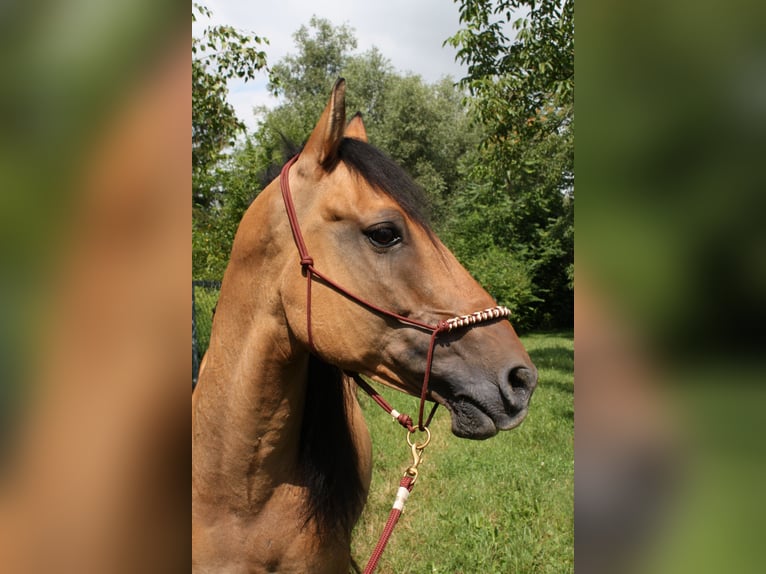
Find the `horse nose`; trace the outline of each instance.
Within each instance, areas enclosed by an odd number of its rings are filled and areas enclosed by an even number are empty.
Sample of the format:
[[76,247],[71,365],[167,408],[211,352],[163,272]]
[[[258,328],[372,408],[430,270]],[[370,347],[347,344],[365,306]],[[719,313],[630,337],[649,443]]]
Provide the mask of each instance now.
[[527,407],[529,400],[537,385],[538,373],[534,366],[525,364],[511,367],[501,381],[501,392],[508,403],[515,408],[522,409]]

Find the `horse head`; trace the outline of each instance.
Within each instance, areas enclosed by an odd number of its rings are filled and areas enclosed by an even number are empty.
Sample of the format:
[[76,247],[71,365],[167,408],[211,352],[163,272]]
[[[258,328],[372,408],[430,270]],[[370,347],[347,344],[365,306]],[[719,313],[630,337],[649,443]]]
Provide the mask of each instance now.
[[[295,225],[299,227],[296,243],[304,242],[302,266],[297,263],[293,244],[281,270],[279,294],[285,318],[296,343],[343,370],[356,372],[412,395],[420,395],[431,332],[400,321],[394,315],[425,324],[436,324],[449,318],[497,305],[494,300],[470,275],[430,229],[422,211],[422,192],[398,165],[368,142],[362,118],[358,114],[346,125],[344,82],[337,81],[328,104],[299,156],[283,175],[294,211]],[[440,335],[434,350],[428,396],[450,411],[454,435],[481,440],[518,425],[525,417],[538,374],[509,321],[495,320]],[[282,227],[288,225],[282,210]]]

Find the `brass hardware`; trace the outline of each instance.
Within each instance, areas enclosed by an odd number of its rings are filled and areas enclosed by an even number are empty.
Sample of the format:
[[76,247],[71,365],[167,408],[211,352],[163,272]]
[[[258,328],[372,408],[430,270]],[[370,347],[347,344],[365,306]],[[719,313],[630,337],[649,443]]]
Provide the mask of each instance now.
[[411,437],[416,431],[408,431],[407,438],[407,442],[411,449],[413,460],[412,465],[405,470],[405,475],[412,477],[412,483],[414,484],[418,476],[418,467],[423,459],[423,452],[425,448],[431,442],[431,434],[430,430],[427,426],[424,430],[426,433],[426,439],[421,443],[412,441]]

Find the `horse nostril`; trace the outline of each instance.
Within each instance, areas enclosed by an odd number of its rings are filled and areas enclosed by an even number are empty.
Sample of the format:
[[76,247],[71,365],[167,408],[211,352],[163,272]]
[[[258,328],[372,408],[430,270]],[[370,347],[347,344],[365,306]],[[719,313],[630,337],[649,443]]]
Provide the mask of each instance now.
[[508,379],[513,393],[526,393],[529,397],[535,389],[537,382],[538,375],[536,369],[521,366],[511,369],[508,376]]

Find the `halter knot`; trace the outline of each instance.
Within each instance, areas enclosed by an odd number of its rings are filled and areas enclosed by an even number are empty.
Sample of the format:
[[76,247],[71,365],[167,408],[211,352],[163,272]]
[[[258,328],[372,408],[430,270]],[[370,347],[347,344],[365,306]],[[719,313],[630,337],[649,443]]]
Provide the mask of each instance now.
[[307,255],[308,256],[305,256],[301,257],[300,262],[301,266],[305,268],[306,267],[313,267],[314,265],[314,261],[312,257]]
[[447,331],[449,331],[453,328],[450,326],[449,320],[440,320],[437,324],[433,331],[433,336],[435,336],[440,333]]
[[411,432],[415,429],[413,420],[410,416],[402,413],[397,416],[396,419],[399,424]]

